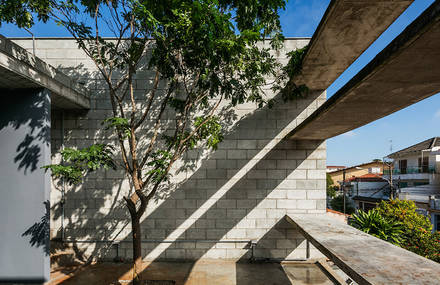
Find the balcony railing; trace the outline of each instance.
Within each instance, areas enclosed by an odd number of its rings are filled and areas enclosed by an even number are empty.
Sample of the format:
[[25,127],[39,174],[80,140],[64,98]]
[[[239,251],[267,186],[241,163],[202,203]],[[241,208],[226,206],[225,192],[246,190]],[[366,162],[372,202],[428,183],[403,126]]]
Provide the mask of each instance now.
[[[405,168],[401,168],[403,169],[395,168],[397,169],[392,169],[392,173],[393,175],[402,174],[408,174],[427,173],[434,173],[435,171],[435,167],[409,167]],[[383,172],[384,175],[390,175],[390,170],[388,169],[384,169]]]

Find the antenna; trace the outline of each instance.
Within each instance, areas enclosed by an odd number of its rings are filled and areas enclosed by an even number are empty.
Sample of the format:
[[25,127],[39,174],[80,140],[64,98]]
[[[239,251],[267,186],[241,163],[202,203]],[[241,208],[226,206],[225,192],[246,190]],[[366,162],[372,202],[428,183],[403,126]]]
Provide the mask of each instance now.
[[390,146],[390,153],[394,152],[393,151],[392,139],[389,140]]

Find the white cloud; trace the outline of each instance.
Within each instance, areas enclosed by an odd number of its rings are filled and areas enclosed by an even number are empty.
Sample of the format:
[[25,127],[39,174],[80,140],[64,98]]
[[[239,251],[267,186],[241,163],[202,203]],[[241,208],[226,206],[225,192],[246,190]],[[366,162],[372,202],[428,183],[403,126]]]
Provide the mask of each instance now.
[[343,134],[342,135],[342,136],[347,137],[353,137],[357,134],[353,131],[348,131],[350,132],[347,132]]

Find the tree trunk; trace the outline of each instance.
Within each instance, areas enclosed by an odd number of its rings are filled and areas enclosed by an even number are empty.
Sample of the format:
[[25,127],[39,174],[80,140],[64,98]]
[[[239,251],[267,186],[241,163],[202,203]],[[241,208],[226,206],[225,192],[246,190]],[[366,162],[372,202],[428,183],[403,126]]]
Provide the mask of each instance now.
[[142,268],[142,258],[141,235],[140,218],[135,208],[129,206],[129,202],[127,205],[130,213],[131,218],[132,230],[132,236],[133,258],[133,285],[141,285],[140,275]]

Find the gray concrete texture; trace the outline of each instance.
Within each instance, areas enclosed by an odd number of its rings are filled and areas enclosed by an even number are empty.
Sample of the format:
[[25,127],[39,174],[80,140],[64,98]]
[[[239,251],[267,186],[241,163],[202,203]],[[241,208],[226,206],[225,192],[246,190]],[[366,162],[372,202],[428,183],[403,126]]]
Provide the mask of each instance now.
[[[305,239],[282,218],[288,213],[325,214],[326,201],[325,186],[325,167],[326,151],[324,142],[315,140],[307,141],[291,141],[282,139],[325,101],[325,92],[312,92],[308,97],[285,103],[280,102],[272,109],[257,109],[254,103],[246,103],[221,113],[226,129],[225,139],[213,153],[200,148],[189,152],[173,169],[174,176],[149,207],[142,223],[143,237],[143,255],[146,260],[161,259],[182,259],[223,258],[237,260],[250,257],[279,259],[292,258],[304,259],[306,255]],[[89,176],[81,187],[70,189],[66,192],[65,216],[65,237],[85,256],[95,255],[101,258],[112,258],[116,256],[116,248],[107,243],[95,243],[94,240],[119,240],[119,257],[127,258],[131,257],[130,229],[128,212],[120,196],[127,193],[130,186],[122,171],[96,172]],[[86,114],[53,112],[52,143],[53,162],[59,161],[58,153],[63,141],[65,146],[83,147],[95,142],[114,143],[114,134],[101,128],[101,121],[112,114],[105,84],[96,71],[92,62],[78,49],[74,40],[36,39],[37,56],[84,84],[91,92],[91,110]],[[60,205],[61,193],[54,186],[51,193],[52,211],[52,237],[60,236],[62,214]],[[148,89],[154,74],[148,70],[140,70],[136,75],[136,102],[141,108],[144,101],[142,95]],[[287,40],[283,50],[275,55],[281,62],[286,62],[285,52],[305,45],[308,41],[303,39]],[[164,132],[171,130],[173,111],[169,108],[167,118],[163,120]],[[150,127],[149,120],[139,133],[139,137],[148,140]],[[28,49],[32,48],[31,40],[15,39],[16,43]],[[249,245],[251,239],[258,243],[253,252]],[[266,96],[271,97],[276,96],[268,86]],[[322,256],[316,250],[312,250],[312,256]]]
[[362,284],[438,284],[440,279],[440,264],[425,258],[372,236],[333,218],[324,216],[314,217],[299,215],[288,215],[287,220],[300,229],[300,231],[310,242],[330,259],[356,282]]
[[332,0],[329,5],[319,25],[312,38],[309,49],[304,59],[302,72],[302,76],[293,80],[298,83],[304,83],[312,90],[326,90],[334,80],[345,71],[347,67],[353,63],[394,21],[413,1],[409,0],[362,0],[358,1],[346,0]]
[[289,136],[293,139],[326,139],[346,132],[364,125],[397,111],[435,94],[440,91],[440,67],[438,63],[440,59],[440,3],[436,1],[383,50],[364,68],[313,114],[293,131]]
[[37,57],[33,55],[33,49],[27,51],[21,47],[15,44],[10,40],[0,35],[0,88],[9,89],[40,88],[45,88],[51,92],[51,101],[54,108],[69,109],[86,109],[90,108],[90,101],[86,89],[75,81],[46,63]]
[[50,100],[48,91],[43,89],[31,90],[17,90],[13,91],[1,89],[0,93],[3,97],[4,108],[0,114],[0,191],[1,195],[0,204],[0,282],[12,281],[16,283],[25,282],[43,282],[49,280],[49,207],[50,175],[39,168],[50,163]]

